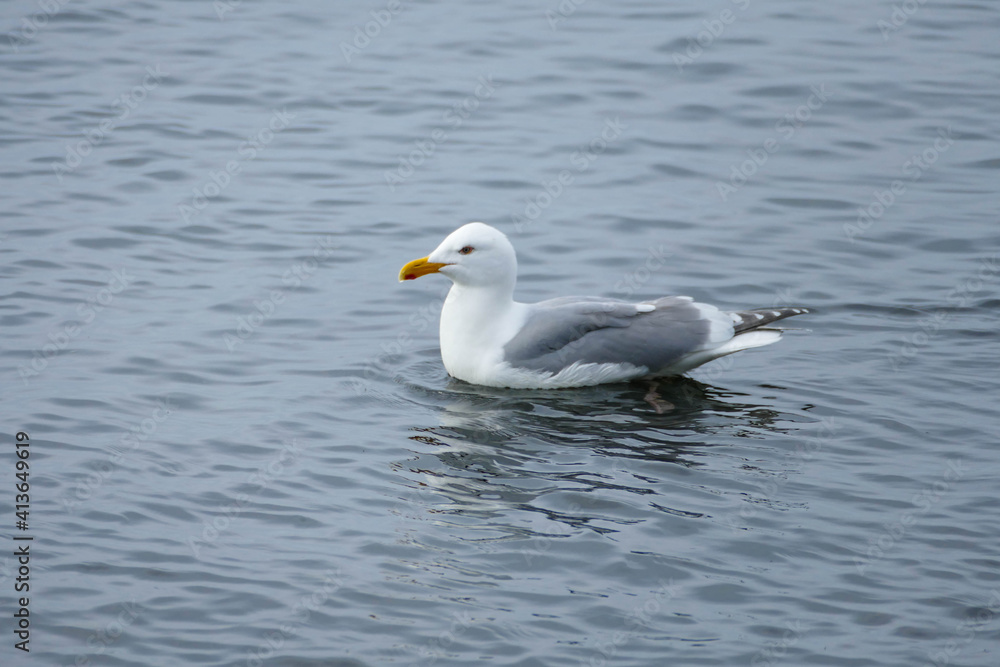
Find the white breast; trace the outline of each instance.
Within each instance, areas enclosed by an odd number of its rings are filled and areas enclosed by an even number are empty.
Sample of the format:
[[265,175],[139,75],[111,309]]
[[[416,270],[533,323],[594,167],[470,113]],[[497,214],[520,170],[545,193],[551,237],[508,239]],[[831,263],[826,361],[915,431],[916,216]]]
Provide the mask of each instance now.
[[489,302],[478,290],[463,289],[456,285],[451,289],[442,309],[440,324],[440,345],[443,364],[451,376],[474,384],[495,385],[503,360],[503,346],[520,330],[527,318],[527,306],[512,301],[506,304]]

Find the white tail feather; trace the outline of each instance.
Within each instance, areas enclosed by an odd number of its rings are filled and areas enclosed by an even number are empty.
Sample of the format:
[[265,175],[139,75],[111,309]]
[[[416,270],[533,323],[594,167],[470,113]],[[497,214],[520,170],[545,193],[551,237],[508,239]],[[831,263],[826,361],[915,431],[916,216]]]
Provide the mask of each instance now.
[[672,366],[660,373],[665,374],[682,374],[715,359],[743,350],[768,345],[781,340],[781,331],[773,329],[759,329],[740,334],[718,346],[688,355]]
[[725,343],[709,351],[712,353],[713,359],[719,357],[743,350],[768,345],[777,342],[781,339],[781,332],[777,330],[764,330],[758,329],[737,335]]

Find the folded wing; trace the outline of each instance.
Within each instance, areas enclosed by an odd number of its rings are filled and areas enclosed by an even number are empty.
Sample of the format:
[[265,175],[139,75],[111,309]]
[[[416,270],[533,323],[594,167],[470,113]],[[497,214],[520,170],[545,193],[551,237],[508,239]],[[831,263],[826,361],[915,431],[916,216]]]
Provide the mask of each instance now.
[[645,368],[651,373],[670,367],[688,355],[726,342],[734,336],[733,319],[713,306],[695,303],[688,297],[665,297],[655,301],[636,304],[614,299],[594,297],[566,297],[542,302],[534,305],[524,326],[504,348],[505,360],[513,366],[530,370],[555,373],[573,364],[628,364]]

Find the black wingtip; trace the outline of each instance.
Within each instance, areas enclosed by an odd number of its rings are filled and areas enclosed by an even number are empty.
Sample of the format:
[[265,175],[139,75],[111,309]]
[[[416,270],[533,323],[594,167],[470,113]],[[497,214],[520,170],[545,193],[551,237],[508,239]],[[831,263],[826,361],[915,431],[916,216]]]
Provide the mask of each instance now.
[[786,318],[811,312],[808,308],[800,307],[777,307],[733,312],[734,319],[740,318],[734,322],[734,330],[736,334],[756,329]]

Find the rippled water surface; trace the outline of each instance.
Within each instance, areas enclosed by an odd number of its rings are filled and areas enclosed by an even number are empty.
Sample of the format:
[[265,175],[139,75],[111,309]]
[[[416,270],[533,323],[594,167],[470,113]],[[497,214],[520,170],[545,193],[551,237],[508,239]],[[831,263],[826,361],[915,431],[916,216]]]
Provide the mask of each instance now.
[[[607,2],[135,2],[18,0],[2,3],[0,127],[0,302],[4,472],[0,492],[2,553],[12,555],[15,535],[30,536],[30,655],[14,648],[16,557],[0,556],[4,665],[820,665],[996,665],[1000,636],[1000,502],[997,494],[1000,112],[999,8],[995,3]],[[400,286],[395,272],[470,219],[505,230],[519,252],[521,301],[578,293],[642,299],[681,293],[731,309],[788,304],[814,308],[780,344],[713,362],[681,380],[547,392],[488,390],[449,379],[440,362],[435,330],[446,280],[435,275]],[[15,529],[14,434],[30,434],[30,527]]]

